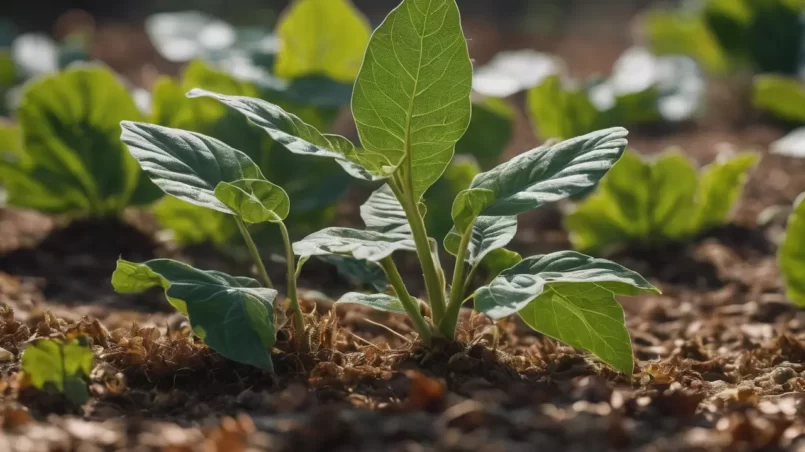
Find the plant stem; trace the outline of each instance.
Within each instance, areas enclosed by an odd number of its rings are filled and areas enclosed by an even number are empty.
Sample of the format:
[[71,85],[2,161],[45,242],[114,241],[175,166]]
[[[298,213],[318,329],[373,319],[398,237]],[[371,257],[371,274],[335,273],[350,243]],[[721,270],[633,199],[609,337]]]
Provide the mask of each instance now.
[[418,258],[421,264],[428,298],[432,313],[434,325],[440,323],[445,313],[444,288],[433,258],[423,218],[419,211],[417,203],[414,198],[412,188],[404,193],[395,180],[390,178],[389,184],[405,212],[412,231]]
[[454,338],[460,309],[464,300],[465,284],[465,263],[466,255],[472,236],[474,225],[474,220],[468,227],[462,236],[459,247],[457,252],[450,295],[445,314],[443,319],[438,325],[441,334],[452,339]]
[[254,242],[248,230],[246,225],[240,217],[234,216],[239,230],[244,239],[250,254],[257,268],[259,277],[264,285],[268,288],[274,288],[273,284],[268,274]]
[[467,289],[470,288],[472,282],[480,265],[480,263],[476,263],[476,265],[472,266],[465,280],[464,285],[464,295],[466,295]]
[[407,314],[412,321],[422,340],[426,345],[430,345],[432,338],[432,329],[421,313],[418,305],[410,295],[394,262],[390,255],[379,262],[379,263]]
[[304,332],[304,320],[302,311],[298,300],[296,284],[295,257],[292,247],[288,231],[284,223],[280,221],[278,224],[282,233],[286,256],[287,270],[287,297],[291,302],[291,308],[293,312],[295,340],[297,344],[301,344],[301,339]]

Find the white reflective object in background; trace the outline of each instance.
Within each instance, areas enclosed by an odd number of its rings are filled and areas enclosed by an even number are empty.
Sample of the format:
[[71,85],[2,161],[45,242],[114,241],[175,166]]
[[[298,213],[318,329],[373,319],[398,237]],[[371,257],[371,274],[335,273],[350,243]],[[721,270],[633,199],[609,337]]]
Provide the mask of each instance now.
[[11,55],[17,69],[23,77],[27,78],[36,76],[53,71],[58,70],[58,49],[55,43],[49,36],[39,33],[29,33],[18,36],[13,42],[11,48]]
[[772,153],[789,157],[805,158],[805,127],[801,127],[791,132],[782,138],[772,143],[770,147]]
[[237,33],[234,27],[227,23],[197,11],[185,11],[181,12],[156,14],[149,17],[146,22],[146,32],[160,54],[169,61],[176,62],[185,62],[209,52],[221,51],[234,45],[237,38]]
[[564,66],[560,59],[537,51],[525,49],[516,51],[508,51],[497,54],[488,64],[476,69],[473,79],[473,89],[480,94],[492,97],[507,97],[516,93],[537,86],[546,76],[564,72]]

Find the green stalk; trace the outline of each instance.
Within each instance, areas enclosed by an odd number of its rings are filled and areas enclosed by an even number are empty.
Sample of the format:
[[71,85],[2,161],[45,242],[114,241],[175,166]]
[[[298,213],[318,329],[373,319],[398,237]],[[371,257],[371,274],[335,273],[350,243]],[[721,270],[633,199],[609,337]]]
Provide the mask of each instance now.
[[432,329],[421,313],[418,305],[410,295],[394,262],[390,255],[380,261],[379,264],[384,271],[396,295],[400,301],[407,314],[412,321],[422,340],[426,345],[430,345],[432,338]]
[[305,329],[303,314],[298,300],[296,282],[295,259],[288,231],[283,222],[277,222],[281,230],[285,249],[287,268],[287,296],[291,303],[291,308],[293,312],[295,339],[299,345]]
[[438,325],[440,333],[448,338],[454,339],[459,313],[464,300],[465,284],[465,263],[466,255],[472,236],[474,225],[474,220],[462,236],[457,253],[449,299],[444,317]]
[[418,258],[421,264],[428,298],[432,313],[434,325],[440,323],[445,313],[444,288],[433,258],[423,218],[419,211],[417,203],[410,188],[404,192],[394,179],[390,179],[389,184],[405,212],[412,231]]
[[249,252],[257,268],[259,277],[264,286],[268,288],[274,288],[273,284],[268,274],[254,242],[248,230],[246,225],[240,217],[235,216],[236,223],[240,232],[243,237]]
[[480,267],[480,263],[475,264],[477,265],[472,266],[465,280],[464,285],[464,291],[465,295],[468,288],[470,288],[472,282],[476,274],[479,267]]

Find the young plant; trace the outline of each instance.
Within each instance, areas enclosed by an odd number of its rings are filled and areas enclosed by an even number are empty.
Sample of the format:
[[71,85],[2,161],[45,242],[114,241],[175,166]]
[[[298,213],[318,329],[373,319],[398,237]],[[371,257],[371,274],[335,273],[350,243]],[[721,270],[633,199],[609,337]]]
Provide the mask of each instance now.
[[194,332],[212,348],[229,359],[268,369],[272,368],[271,351],[276,339],[276,329],[273,303],[277,295],[246,224],[272,223],[279,228],[285,246],[287,269],[287,296],[293,316],[294,339],[300,345],[304,330],[303,317],[296,293],[297,267],[287,227],[283,222],[290,210],[290,200],[283,189],[265,179],[259,167],[245,154],[216,139],[192,132],[149,124],[123,121],[121,139],[154,183],[166,193],[186,202],[232,216],[247,245],[258,271],[260,282],[248,277],[235,277],[216,271],[203,271],[173,260],[158,259],[136,264],[120,259],[112,278],[113,287],[120,293],[137,293],[156,286],[163,288],[169,302],[180,312],[188,317]]
[[748,177],[748,172],[758,163],[759,157],[756,153],[742,153],[732,157],[722,155],[712,164],[702,169],[699,174],[690,160],[678,152],[670,151],[652,160],[643,160],[635,153],[627,152],[601,181],[597,192],[578,205],[573,212],[566,217],[565,222],[575,248],[585,252],[605,253],[630,244],[651,247],[670,242],[690,240],[700,234],[725,223],[728,219]]
[[78,337],[65,342],[58,339],[40,339],[27,346],[22,355],[22,371],[32,386],[40,390],[45,390],[51,388],[64,395],[72,402],[77,405],[81,405],[87,402],[89,398],[87,387],[90,374],[92,370],[94,357],[85,337]]
[[[569,251],[527,258],[503,271],[488,285],[478,288],[468,297],[471,276],[484,257],[506,245],[514,235],[519,214],[593,187],[625,150],[627,132],[621,128],[606,129],[557,144],[536,148],[473,178],[470,186],[456,197],[452,207],[453,228],[444,241],[445,249],[456,257],[450,286],[438,258],[437,243],[426,233],[423,195],[440,177],[452,160],[454,148],[470,124],[472,69],[455,0],[404,0],[374,32],[353,90],[352,108],[362,147],[357,147],[343,137],[322,133],[276,105],[258,99],[194,90],[188,96],[214,98],[238,111],[295,154],[335,159],[352,177],[385,182],[360,209],[366,229],[326,228],[293,244],[293,251],[303,259],[315,255],[342,255],[375,263],[383,269],[395,295],[351,293],[339,300],[407,314],[425,344],[454,338],[461,305],[473,297],[476,308],[496,320],[517,312],[534,329],[589,351],[630,376],[633,368],[631,346],[622,311],[613,295],[657,291],[639,275],[614,263]],[[420,260],[431,316],[423,316],[418,300],[411,296],[392,258],[399,251],[415,252]]]
[[778,262],[786,282],[788,298],[797,305],[805,307],[805,201],[805,193],[794,202],[794,209],[789,219],[785,238],[778,252]]
[[111,71],[102,66],[80,65],[55,74],[36,79],[25,86],[16,113],[17,125],[0,126],[7,129],[0,136],[0,182],[6,190],[9,205],[54,213],[100,217],[119,215],[126,206],[150,204],[163,194],[142,174],[135,160],[129,156],[118,138],[120,120],[139,120],[141,115],[128,92]]

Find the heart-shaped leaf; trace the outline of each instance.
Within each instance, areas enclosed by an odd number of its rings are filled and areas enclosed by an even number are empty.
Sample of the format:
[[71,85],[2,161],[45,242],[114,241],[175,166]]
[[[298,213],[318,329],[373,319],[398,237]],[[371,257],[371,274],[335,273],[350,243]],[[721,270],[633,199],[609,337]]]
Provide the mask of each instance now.
[[352,108],[361,142],[367,150],[383,156],[387,166],[394,170],[403,165],[404,171],[410,171],[414,195],[417,200],[442,174],[452,158],[455,145],[465,132],[469,123],[471,110],[472,67],[455,0],[404,0],[375,31],[371,39],[353,91]]
[[290,209],[290,201],[288,196],[282,188],[265,180],[259,179],[244,179],[231,182],[219,182],[214,191],[216,198],[225,204],[247,223],[280,222],[286,218]]
[[[595,185],[621,156],[627,144],[626,136],[628,132],[624,129],[618,127],[595,132],[548,146],[539,147],[518,156],[490,171],[479,174],[472,182],[470,189],[483,189],[491,191],[493,195],[482,210],[480,214],[490,216],[506,216],[517,215],[526,211],[537,208],[546,203],[558,201]],[[479,209],[473,208],[473,212]]]
[[386,184],[376,190],[364,204],[360,208],[360,214],[368,230],[393,235],[412,236],[411,229],[403,207],[399,202],[390,187]]
[[261,287],[254,279],[245,277],[234,277],[221,272],[199,270],[183,263],[167,259],[156,259],[139,264],[120,259],[112,278],[112,283],[116,291],[123,293],[140,293],[152,287],[162,287],[168,300],[177,310],[187,315],[194,331],[213,349],[228,359],[266,369],[272,369],[271,350],[276,336],[273,319],[273,302],[277,295],[276,290]]
[[796,304],[805,307],[805,201],[805,195],[801,195],[794,204],[794,210],[789,219],[785,238],[778,252],[778,260],[781,271],[784,275],[787,287],[787,297]]
[[301,256],[327,255],[331,254],[346,255],[358,259],[376,262],[390,255],[395,251],[400,250],[417,251],[413,239],[409,239],[395,235],[390,235],[379,232],[333,227],[316,232],[293,244],[294,253]]
[[405,314],[406,312],[402,304],[399,299],[387,294],[367,294],[351,292],[342,296],[339,300],[335,302],[336,305],[347,304],[356,304],[372,308],[376,310],[398,314]]
[[351,176],[365,180],[377,180],[387,177],[382,168],[383,162],[377,160],[375,156],[357,149],[349,140],[339,135],[323,134],[297,116],[287,112],[278,106],[258,98],[224,95],[201,89],[193,89],[186,95],[191,98],[209,97],[217,100],[244,115],[250,122],[266,131],[272,139],[283,145],[287,150],[295,154],[335,159]]
[[367,20],[348,0],[296,0],[282,16],[277,25],[277,33],[280,40],[280,48],[277,54],[274,71],[277,76],[288,79],[293,79],[310,75],[323,75],[342,82],[352,82],[358,74],[364,51],[370,38],[371,30]]
[[610,261],[593,258],[570,250],[546,255],[530,257],[504,271],[487,286],[479,288],[475,293],[476,309],[494,319],[498,319],[519,312],[524,321],[537,330],[571,345],[589,350],[622,372],[631,375],[633,364],[630,339],[624,323],[623,310],[613,296],[618,295],[636,295],[642,292],[658,292],[656,288],[638,274]]
[[[505,217],[490,217],[482,216],[477,219],[473,228],[471,239],[466,256],[466,260],[472,267],[481,262],[487,254],[497,249],[505,247],[514,237],[517,231],[517,220],[515,216]],[[458,252],[460,244],[461,236],[455,228],[445,237],[444,244],[445,249],[451,254],[455,256]]]
[[263,179],[262,173],[255,163],[245,154],[216,139],[201,134],[149,124],[124,121],[120,124],[123,129],[121,140],[128,145],[131,153],[156,185],[168,194],[193,204],[229,214],[236,214],[233,210],[216,198],[214,191],[220,182],[232,182],[243,179]]

